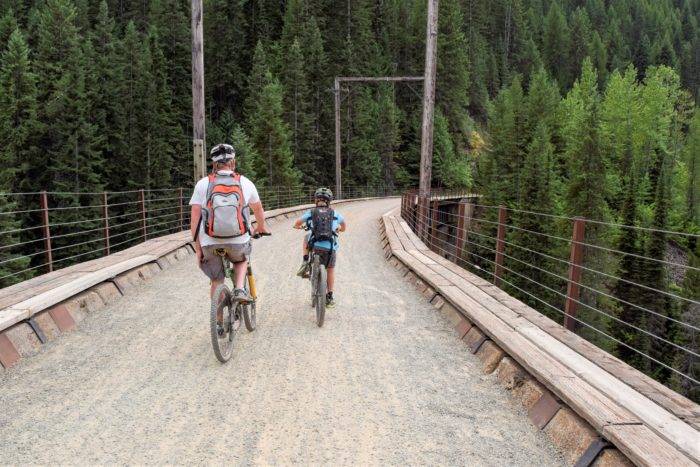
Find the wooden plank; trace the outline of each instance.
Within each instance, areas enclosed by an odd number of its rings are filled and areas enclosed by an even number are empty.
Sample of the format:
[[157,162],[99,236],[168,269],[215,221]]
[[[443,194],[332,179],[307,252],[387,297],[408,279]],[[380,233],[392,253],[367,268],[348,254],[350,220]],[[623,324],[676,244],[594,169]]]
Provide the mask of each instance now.
[[616,403],[633,413],[650,428],[664,439],[675,445],[687,455],[700,463],[700,433],[681,420],[621,381],[524,318],[520,317],[516,328],[532,342],[571,370],[577,375],[605,394]]
[[610,373],[617,376],[623,381],[672,413],[688,422],[697,429],[700,427],[694,424],[696,418],[700,416],[700,406],[658,382],[652,379],[613,356],[564,328],[549,318],[509,295],[505,291],[495,288],[491,288],[485,291],[557,339]]
[[614,443],[625,455],[637,465],[654,467],[663,466],[681,467],[697,465],[677,450],[670,444],[660,439],[646,425],[615,425],[604,427],[601,433],[610,441]]
[[79,272],[69,272],[59,276],[53,277],[49,280],[45,280],[41,281],[37,284],[30,284],[26,281],[21,283],[24,287],[12,294],[0,299],[0,310],[4,309],[38,294],[71,281],[83,274]]
[[[26,318],[30,317],[34,314],[75,295],[114,276],[139,266],[157,260],[156,256],[144,255],[105,268],[99,271],[86,274],[70,282],[57,287],[16,304],[12,308],[13,310],[26,312]],[[0,322],[0,330],[7,328],[11,320]],[[4,310],[1,310],[0,316],[4,316]],[[13,315],[9,312],[8,317]]]
[[602,369],[597,365],[559,341],[540,328],[488,294],[483,290],[465,281],[460,286],[461,290],[529,339],[533,343],[561,363],[569,368],[578,376],[620,405],[636,415],[663,438],[674,443],[689,456],[700,461],[700,433],[669,412],[630,387],[621,380]]
[[6,309],[0,310],[0,331],[6,329],[19,322],[29,318],[30,316],[28,310],[11,307]]
[[576,375],[568,368],[540,349],[518,332],[455,286],[439,287],[439,292],[454,305],[465,311],[468,319],[474,323],[542,383],[563,400],[594,427],[599,430],[610,424],[638,423],[639,419],[628,411],[620,407],[606,396]]

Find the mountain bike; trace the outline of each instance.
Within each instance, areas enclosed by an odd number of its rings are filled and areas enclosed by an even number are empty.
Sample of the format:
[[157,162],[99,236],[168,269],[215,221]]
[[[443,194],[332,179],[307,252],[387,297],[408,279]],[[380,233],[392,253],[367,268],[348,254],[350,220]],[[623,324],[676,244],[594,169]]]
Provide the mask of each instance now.
[[[256,316],[257,291],[251,263],[249,259],[244,286],[252,300],[243,302],[240,298],[234,297],[230,288],[226,285],[225,281],[217,287],[212,297],[210,315],[210,327],[212,344],[215,356],[221,363],[226,363],[232,356],[237,334],[242,320],[248,332],[253,332],[257,327]],[[235,289],[235,272],[231,262],[226,256],[226,250],[222,248],[214,251],[216,255],[221,257],[225,273],[225,277],[229,277]],[[266,233],[251,236],[255,239],[272,234]]]
[[[319,256],[312,244],[309,244],[309,262],[311,266],[309,277],[311,284],[311,307],[315,309],[316,315],[316,323],[318,327],[322,327],[324,322],[326,307],[327,281],[327,274],[326,265],[321,261]],[[301,228],[306,231],[312,230],[308,223]],[[337,231],[333,236],[338,236]]]

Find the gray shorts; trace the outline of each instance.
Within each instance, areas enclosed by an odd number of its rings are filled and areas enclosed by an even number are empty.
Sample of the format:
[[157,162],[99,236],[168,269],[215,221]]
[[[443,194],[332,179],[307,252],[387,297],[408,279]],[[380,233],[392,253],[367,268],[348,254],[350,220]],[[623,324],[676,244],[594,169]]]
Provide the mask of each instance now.
[[320,263],[324,265],[328,268],[334,268],[336,263],[337,252],[324,249],[314,249],[314,253],[318,255]]
[[221,256],[216,254],[217,249],[225,251],[226,256],[232,263],[237,263],[249,260],[252,251],[252,247],[250,241],[242,244],[231,244],[211,245],[202,247],[203,257],[199,265],[204,274],[212,280],[223,280],[225,277],[223,262]]

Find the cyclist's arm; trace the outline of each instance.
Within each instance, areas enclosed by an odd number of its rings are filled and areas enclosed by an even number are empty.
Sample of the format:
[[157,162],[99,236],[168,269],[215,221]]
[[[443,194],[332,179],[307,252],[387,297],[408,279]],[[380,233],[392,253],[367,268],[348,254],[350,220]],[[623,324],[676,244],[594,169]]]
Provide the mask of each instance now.
[[261,202],[256,202],[254,203],[250,203],[249,206],[253,211],[256,222],[256,227],[255,231],[258,233],[269,233],[266,223],[265,214],[263,206]]
[[[198,227],[201,216],[201,205],[195,204],[191,206],[191,223],[190,227],[192,238],[194,238]],[[198,236],[197,239],[194,243],[195,251],[197,254],[198,258],[201,258],[201,251],[200,240]]]
[[300,218],[296,220],[293,227],[296,229],[301,229],[305,222],[304,221],[302,218]]

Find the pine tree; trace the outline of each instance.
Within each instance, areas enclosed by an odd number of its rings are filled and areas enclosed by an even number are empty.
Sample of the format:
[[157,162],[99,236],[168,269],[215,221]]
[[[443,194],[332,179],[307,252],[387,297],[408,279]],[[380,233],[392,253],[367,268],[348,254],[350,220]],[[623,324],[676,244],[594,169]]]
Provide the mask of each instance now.
[[[521,289],[534,291],[537,297],[553,306],[560,306],[561,298],[546,288],[557,290],[562,289],[562,282],[551,274],[562,275],[561,265],[549,262],[536,252],[552,255],[555,245],[546,235],[554,231],[553,218],[543,217],[523,213],[515,214],[516,218],[511,220],[520,230],[511,231],[509,242],[523,248],[508,247],[507,254],[515,259],[506,258],[506,266],[515,273],[508,273],[508,281]],[[522,172],[522,182],[517,205],[522,209],[548,213],[554,213],[555,158],[554,149],[547,124],[543,121],[537,124],[531,143],[528,145]],[[540,302],[514,288],[510,292],[533,307],[541,311],[553,319],[560,321],[562,316]],[[546,287],[540,287],[534,284],[541,284]]]
[[[32,161],[32,171],[36,171],[34,176],[30,176],[32,192],[42,189],[73,192],[98,190],[102,185],[99,179],[102,163],[101,155],[93,145],[95,140],[95,128],[88,120],[89,103],[86,98],[85,77],[87,66],[80,44],[80,36],[75,23],[76,11],[69,0],[47,0],[40,12],[38,30],[38,40],[35,64],[39,92],[37,101],[45,104],[38,107],[38,119],[41,125],[38,144],[42,147],[41,160]],[[46,159],[51,160],[51,164],[45,166]]]
[[572,68],[569,58],[569,52],[571,48],[571,37],[569,27],[565,17],[558,2],[552,2],[548,13],[545,20],[545,26],[543,40],[543,58],[550,72],[556,79],[560,86],[564,89],[568,88],[571,82],[571,76],[570,71]]
[[[644,266],[645,285],[654,291],[645,288],[641,298],[650,310],[657,312],[647,318],[647,331],[657,337],[648,337],[649,354],[653,359],[668,364],[672,364],[676,355],[676,349],[662,339],[673,342],[677,339],[677,331],[675,323],[664,316],[677,319],[675,307],[667,295],[664,295],[668,287],[667,271],[665,264],[658,261],[646,260]],[[649,259],[664,260],[666,256],[667,236],[664,231],[667,227],[668,209],[667,179],[666,172],[666,158],[661,155],[661,172],[658,179],[654,210],[653,231],[650,235],[649,245],[646,254]],[[662,382],[667,382],[670,378],[671,374],[670,370],[655,362],[650,362],[650,374],[656,379]]]
[[[217,19],[204,21],[205,32],[204,45],[206,89],[210,115],[215,121],[227,110],[232,111],[235,118],[243,118],[245,114],[241,105],[245,96],[248,69],[252,56],[249,45],[250,34],[249,19],[245,13],[245,6],[243,2],[231,2],[227,0],[210,0],[205,7],[207,18]],[[183,60],[182,79],[176,80],[186,86],[189,93],[189,52],[190,44],[185,40],[182,45],[184,51],[171,51]],[[190,107],[181,109],[187,116]],[[185,104],[190,105],[191,99],[185,99]],[[170,57],[166,48],[166,58]],[[186,35],[183,39],[190,40]],[[173,96],[179,96],[178,91]]]
[[438,45],[436,104],[440,108],[447,119],[455,148],[459,151],[464,151],[468,145],[468,139],[471,123],[468,112],[468,92],[469,86],[467,44],[462,28],[464,21],[457,0],[443,0],[440,6]]
[[[123,65],[118,55],[119,40],[115,35],[115,23],[109,14],[107,2],[103,0],[100,4],[92,36],[93,55],[92,59],[94,74],[96,79],[88,90],[92,109],[91,122],[95,125],[96,129],[103,137],[103,143],[101,147],[102,156],[105,161],[119,161],[127,152],[127,148],[124,143],[125,135],[125,120],[124,109],[119,99],[123,94]],[[107,164],[104,168],[103,177],[108,188],[116,190],[123,186],[124,180],[118,179],[118,175],[112,176],[111,171],[115,168],[115,164]]]
[[309,120],[309,109],[310,99],[305,70],[305,63],[298,38],[294,40],[285,54],[285,66],[281,77],[285,92],[284,102],[285,120],[291,130],[291,142],[293,158],[293,165],[302,173],[304,184],[309,185],[316,185],[318,181],[316,170],[317,158],[313,147],[311,122]]
[[[571,216],[579,216],[596,220],[604,220],[608,218],[606,199],[609,189],[606,182],[604,157],[601,150],[598,124],[600,109],[600,100],[596,73],[589,59],[585,59],[582,74],[562,103],[564,122],[561,130],[565,148],[564,153],[568,168],[568,176],[564,202],[566,213]],[[599,275],[590,275],[585,282],[588,287],[582,290],[581,302],[586,304],[579,307],[578,314],[580,320],[599,330],[603,330],[607,328],[606,318],[594,310],[600,301],[600,296],[590,290],[602,290],[603,286]],[[600,224],[588,223],[586,227],[586,243],[604,246],[606,242]],[[584,266],[600,271],[604,268],[602,252],[598,250],[587,248],[584,254]],[[580,333],[591,341],[600,345],[610,345],[599,334],[588,328],[581,327]],[[564,235],[571,235],[568,229]]]
[[[0,50],[5,50],[8,44],[10,37],[19,27],[13,8],[9,8],[3,15],[0,19]],[[0,15],[4,11],[0,9]]]
[[[637,257],[643,254],[638,236],[638,230],[634,228],[624,228],[621,233],[617,249],[626,254],[621,257],[617,276],[625,279],[617,282],[614,289],[614,294],[619,300],[616,316],[620,321],[632,325],[628,326],[612,320],[609,324],[609,334],[619,341],[616,345],[616,355],[627,363],[640,370],[649,372],[649,360],[639,353],[649,354],[649,342],[646,335],[638,330],[647,328],[648,313],[639,309],[636,305],[642,305],[639,299],[643,289],[630,284],[630,282],[639,284],[643,282],[644,263]],[[624,225],[635,226],[637,222],[637,184],[635,180],[634,171],[630,170],[631,175],[625,189],[625,196],[622,212],[621,221]]]
[[597,72],[600,84],[607,82],[608,72],[607,68],[608,58],[608,54],[604,44],[598,31],[593,31],[591,40],[590,40],[588,48],[593,65]]
[[472,184],[469,160],[465,157],[460,157],[458,152],[455,148],[450,135],[446,118],[438,111],[435,116],[434,141],[434,155],[433,186],[439,186],[447,188],[469,188]]
[[253,130],[252,123],[255,118],[254,116],[257,110],[256,105],[260,102],[262,90],[268,83],[268,76],[272,78],[268,57],[262,42],[258,41],[254,53],[251,72],[248,77],[247,88],[247,96],[244,105],[246,118],[248,119],[248,126],[249,130]]
[[[0,72],[0,139],[4,143],[0,153],[0,193],[19,192],[18,178],[22,177],[26,167],[26,162],[36,150],[32,140],[34,132],[37,128],[36,115],[36,79],[31,70],[28,46],[20,30],[16,29],[9,37],[6,51],[2,54]],[[9,234],[5,232],[16,230],[29,220],[28,215],[21,219],[6,215],[0,215],[0,236],[3,246],[0,250],[0,288],[28,278],[32,273],[19,273],[29,267],[30,257],[21,257],[21,249],[8,247],[20,242],[21,238],[17,233]],[[16,211],[19,205],[15,198],[0,194],[2,202],[2,212]]]
[[[91,108],[85,81],[92,83],[93,69],[86,56],[90,51],[90,44],[81,44],[81,38],[76,23],[76,10],[69,0],[48,0],[39,11],[35,68],[38,81],[37,110],[38,127],[36,144],[41,148],[29,160],[25,189],[29,191],[43,190],[69,193],[94,192],[102,190],[103,158],[99,148],[100,138],[91,120]],[[56,237],[53,244],[58,252],[53,258],[57,262],[79,254],[82,261],[90,258],[89,252],[95,249],[95,237],[86,234],[69,237]],[[85,221],[81,226],[85,229],[95,228],[95,224],[87,221],[95,218],[97,213],[89,209],[74,210],[68,209],[55,213],[52,222],[61,223]],[[80,195],[65,194],[60,196],[62,208],[81,205]],[[64,249],[60,247],[76,244],[80,246]]]
[[570,66],[569,76],[577,76],[581,65],[586,57],[591,57],[590,43],[589,42],[592,35],[592,27],[590,19],[585,9],[580,7],[575,10],[571,16],[570,27],[571,49],[568,53]]
[[282,117],[283,113],[282,105],[283,93],[280,83],[268,73],[265,79],[266,83],[258,96],[258,100],[255,106],[257,110],[253,116],[252,123],[253,132],[251,138],[254,148],[260,156],[259,166],[255,168],[256,174],[261,178],[266,186],[292,188],[299,186],[300,180],[300,174],[293,166],[293,156],[290,144],[289,129]]
[[696,230],[700,229],[700,110],[696,109],[695,114],[691,122],[688,132],[688,136],[685,148],[685,159],[689,174],[688,190],[686,199],[688,216],[687,227],[688,230]]
[[[679,326],[679,344],[685,348],[700,354],[700,343],[697,332],[689,326],[700,327],[700,306],[694,303],[684,301],[680,320],[688,326]],[[700,266],[700,245],[690,254],[689,265],[695,269],[688,269],[683,284],[683,296],[689,300],[700,301],[700,274],[697,270]],[[700,359],[685,351],[678,351],[675,367],[682,373],[696,379],[700,376]],[[688,379],[677,374],[673,374],[671,382],[672,388],[697,403],[700,403],[700,387]]]

